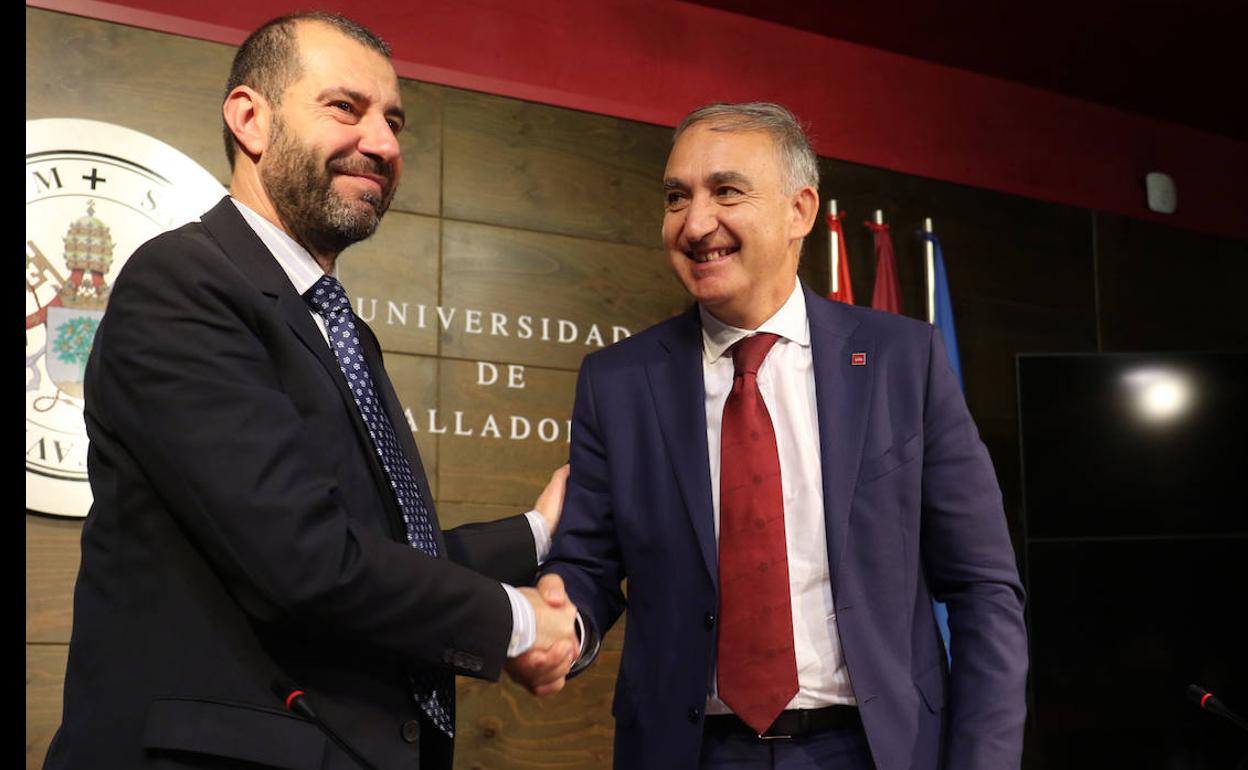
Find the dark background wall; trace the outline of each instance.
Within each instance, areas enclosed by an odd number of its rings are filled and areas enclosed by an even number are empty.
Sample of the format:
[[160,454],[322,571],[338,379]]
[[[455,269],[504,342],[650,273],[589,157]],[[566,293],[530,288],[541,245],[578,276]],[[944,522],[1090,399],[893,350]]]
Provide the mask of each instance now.
[[[356,300],[470,310],[569,319],[580,327],[622,325],[635,331],[678,310],[685,303],[659,252],[660,180],[670,131],[664,127],[406,79],[403,99],[412,119],[403,137],[407,170],[397,201],[377,237],[349,253],[341,269]],[[856,295],[863,302],[875,283],[870,234],[860,223],[881,208],[893,231],[906,313],[923,316],[923,248],[912,232],[929,216],[943,242],[957,323],[968,401],[996,465],[1016,543],[1020,535],[1019,453],[1014,356],[1026,352],[1220,349],[1248,347],[1248,319],[1236,308],[1248,279],[1248,241],[1215,235],[1244,221],[1202,232],[824,157],[822,193],[847,213],[846,240]],[[443,423],[457,410],[477,429],[486,415],[567,419],[577,365],[592,345],[527,342],[469,333],[458,323],[445,330],[389,318],[383,310],[374,321],[402,400],[415,414],[416,437],[429,467],[445,524],[502,516],[530,503],[546,473],[567,456],[563,442],[493,440],[430,432],[421,412],[436,408]],[[232,52],[229,45],[27,8],[26,118],[85,117],[127,125],[176,146],[224,181],[228,178],[217,126],[220,91]],[[555,700],[536,701],[514,687],[460,681],[459,768],[597,768],[608,766],[612,734],[609,709],[621,635],[617,629],[600,664]],[[38,767],[59,715],[80,522],[26,514],[26,766]],[[818,226],[808,244],[800,275],[818,290],[827,290],[826,232]],[[480,362],[524,366],[528,387],[522,391],[479,386]],[[1240,218],[1248,200],[1231,194]]]
[[[340,0],[331,6],[384,33],[393,46],[396,70],[403,77],[671,127],[692,107],[714,101],[777,100],[810,123],[816,152],[827,157],[1246,239],[1248,228],[1241,201],[1248,199],[1248,85],[1239,77],[1238,32],[1248,24],[1248,9],[1224,0],[1153,0],[1146,6],[1110,2],[1095,10],[1076,0],[1038,7],[981,0],[957,0],[936,8],[920,0],[830,5],[813,0],[777,4],[735,0],[558,0],[392,3]],[[230,0],[190,4],[174,0],[30,0],[29,4],[237,46],[253,28],[275,15],[302,7],[291,0]],[[1150,214],[1144,205],[1140,178],[1149,171],[1165,171],[1177,180],[1181,208],[1172,216]],[[1200,101],[1200,123],[1177,120],[1197,92],[1217,95]],[[1113,99],[1095,102],[1073,97],[1097,82]],[[1062,73],[1049,79],[1021,78],[1029,62]],[[1173,83],[1183,72],[1188,89],[1184,100]],[[1123,104],[1153,107],[1127,112]]]

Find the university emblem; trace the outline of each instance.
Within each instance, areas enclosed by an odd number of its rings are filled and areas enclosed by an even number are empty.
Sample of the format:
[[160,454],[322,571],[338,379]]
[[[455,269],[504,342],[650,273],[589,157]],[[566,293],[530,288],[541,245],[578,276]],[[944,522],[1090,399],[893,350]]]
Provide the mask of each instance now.
[[80,119],[45,119],[26,122],[26,508],[40,512],[66,516],[85,516],[91,501],[86,469],[87,440],[83,415],[83,375],[96,330],[105,313],[111,284],[127,258],[140,244],[164,231],[196,219],[226,192],[209,173],[171,146],[138,132],[112,124]]

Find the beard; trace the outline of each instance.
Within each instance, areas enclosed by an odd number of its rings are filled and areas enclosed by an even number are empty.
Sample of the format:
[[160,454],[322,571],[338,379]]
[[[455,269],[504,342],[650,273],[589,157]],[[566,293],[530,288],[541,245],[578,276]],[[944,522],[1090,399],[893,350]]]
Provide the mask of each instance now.
[[[263,167],[260,174],[262,182],[279,216],[294,238],[314,254],[325,253],[338,254],[349,245],[369,237],[374,233],[395,192],[394,168],[380,159],[364,155],[331,158],[324,163],[312,147],[301,143],[280,121],[274,121],[272,139],[268,152],[272,162]],[[354,200],[345,199],[333,189],[333,179],[340,174],[370,174],[382,177],[384,181],[380,192],[370,190]]]

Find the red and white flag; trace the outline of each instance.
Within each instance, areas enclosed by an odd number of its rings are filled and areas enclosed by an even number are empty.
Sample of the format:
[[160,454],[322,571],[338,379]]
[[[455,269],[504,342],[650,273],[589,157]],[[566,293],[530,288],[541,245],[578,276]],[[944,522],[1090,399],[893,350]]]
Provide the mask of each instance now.
[[825,215],[829,233],[829,240],[837,245],[833,252],[836,256],[835,263],[830,269],[836,271],[835,280],[830,280],[830,289],[827,298],[853,305],[854,303],[849,264],[841,220],[844,218],[844,212],[834,215],[829,213]]

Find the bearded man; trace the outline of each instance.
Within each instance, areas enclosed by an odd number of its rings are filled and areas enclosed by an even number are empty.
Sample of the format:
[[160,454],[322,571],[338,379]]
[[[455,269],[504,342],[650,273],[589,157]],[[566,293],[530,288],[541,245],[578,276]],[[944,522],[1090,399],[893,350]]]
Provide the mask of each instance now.
[[398,140],[404,120],[399,87],[385,44],[371,32],[340,16],[312,12],[275,19],[252,34],[236,55],[224,101],[225,140],[232,167],[231,195],[193,224],[154,239],[136,251],[119,276],[87,368],[85,413],[90,440],[89,471],[95,501],[84,527],[61,727],[45,760],[48,768],[282,767],[286,768],[451,767],[454,674],[496,679],[507,660],[546,691],[560,688],[573,652],[573,613],[557,584],[527,589],[558,520],[564,472],[557,472],[531,513],[488,524],[441,532],[423,468],[371,330],[353,315],[335,269],[341,250],[373,233],[393,197],[403,167]]

